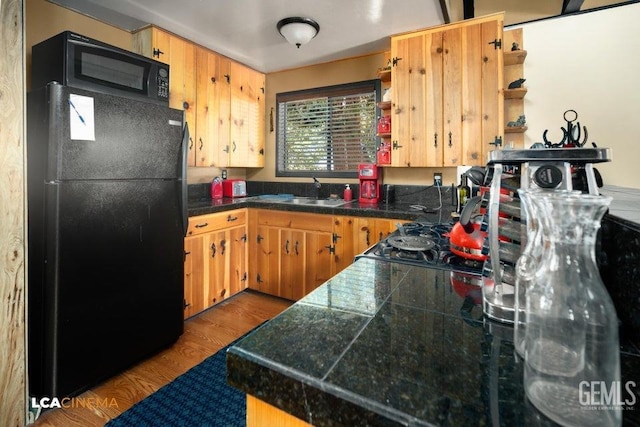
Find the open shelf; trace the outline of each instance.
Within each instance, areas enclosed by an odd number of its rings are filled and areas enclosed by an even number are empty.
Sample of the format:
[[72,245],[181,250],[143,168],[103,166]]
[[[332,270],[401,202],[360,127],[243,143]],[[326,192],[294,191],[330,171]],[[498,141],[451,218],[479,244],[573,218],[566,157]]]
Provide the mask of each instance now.
[[505,133],[523,133],[528,129],[527,126],[510,126],[512,127],[507,126],[506,128],[505,126]]
[[512,65],[523,64],[527,55],[527,50],[518,50],[516,51],[505,51],[503,57],[504,65],[507,66]]
[[378,102],[377,105],[380,110],[390,110],[391,108],[391,101],[381,101],[383,102]]
[[518,88],[516,89],[504,89],[504,99],[517,99],[524,98],[525,94],[527,93],[527,89],[525,88]]
[[391,81],[391,68],[383,70],[378,70],[378,76],[382,82],[387,82]]

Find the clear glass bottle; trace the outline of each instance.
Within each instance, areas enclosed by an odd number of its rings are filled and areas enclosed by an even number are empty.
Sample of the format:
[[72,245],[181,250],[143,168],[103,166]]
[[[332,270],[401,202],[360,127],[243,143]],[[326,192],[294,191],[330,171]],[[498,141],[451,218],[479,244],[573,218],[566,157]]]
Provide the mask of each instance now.
[[581,194],[579,191],[559,190],[544,190],[536,188],[526,190],[522,189],[518,190],[519,197],[521,201],[521,208],[523,212],[523,220],[526,224],[526,232],[525,245],[515,267],[515,274],[516,278],[514,288],[514,346],[517,353],[520,357],[524,358],[526,319],[526,314],[525,310],[526,304],[525,296],[528,289],[534,284],[534,280],[544,249],[544,243],[540,231],[541,227],[540,220],[545,213],[544,208],[541,213],[538,208],[538,203],[542,200],[536,197],[533,201],[530,197],[530,192],[552,191],[561,195]]
[[526,395],[536,408],[557,423],[567,426],[615,426],[621,424],[621,407],[615,390],[620,388],[620,364],[617,317],[612,301],[600,277],[595,258],[595,242],[601,219],[611,201],[610,197],[554,192],[533,192],[528,195],[538,210],[541,241],[544,247],[534,282],[526,294],[526,316],[524,384]]
[[526,303],[525,296],[527,289],[531,287],[542,255],[543,247],[539,223],[540,215],[529,196],[532,191],[541,191],[539,190],[521,190],[517,190],[521,201],[521,208],[524,214],[523,217],[526,222],[526,243],[518,260],[515,267],[516,276],[514,294],[515,294],[514,305],[514,346],[517,353],[524,358],[525,336],[526,321],[525,312]]

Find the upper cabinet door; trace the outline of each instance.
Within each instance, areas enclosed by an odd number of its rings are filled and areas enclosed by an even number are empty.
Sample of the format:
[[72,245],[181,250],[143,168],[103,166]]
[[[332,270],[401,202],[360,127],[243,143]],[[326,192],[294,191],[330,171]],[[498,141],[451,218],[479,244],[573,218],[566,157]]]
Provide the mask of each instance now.
[[170,65],[170,88],[169,107],[184,110],[190,133],[188,165],[200,167],[264,167],[265,120],[264,75],[225,57],[158,28],[149,27],[133,34],[133,49],[137,52]]
[[392,68],[392,138],[391,165],[405,167],[423,166],[434,167],[466,165],[484,165],[492,142],[502,135],[501,125],[503,121],[502,64],[502,49],[498,41],[502,39],[503,14],[495,14],[488,16],[394,37],[391,41],[391,56],[395,64]]
[[232,61],[231,66],[231,98],[230,102],[231,108],[230,139],[229,166],[254,167],[264,167],[264,75],[245,66]]

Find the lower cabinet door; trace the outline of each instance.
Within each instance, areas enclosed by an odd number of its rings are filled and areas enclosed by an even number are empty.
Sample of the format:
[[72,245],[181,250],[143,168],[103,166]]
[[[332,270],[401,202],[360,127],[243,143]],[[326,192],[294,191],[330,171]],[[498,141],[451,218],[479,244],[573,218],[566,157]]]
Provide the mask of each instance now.
[[204,248],[204,236],[185,237],[185,264],[184,273],[185,277],[184,284],[184,317],[188,318],[205,309],[204,274],[205,257]]

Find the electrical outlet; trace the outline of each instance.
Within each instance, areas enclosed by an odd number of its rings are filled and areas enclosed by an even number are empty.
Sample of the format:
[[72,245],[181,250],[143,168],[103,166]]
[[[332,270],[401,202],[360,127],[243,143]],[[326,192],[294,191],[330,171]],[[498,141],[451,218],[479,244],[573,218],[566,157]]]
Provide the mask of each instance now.
[[441,187],[442,185],[442,174],[440,173],[434,173],[434,186]]
[[221,177],[223,180],[227,179],[227,170],[222,170],[221,173]]

